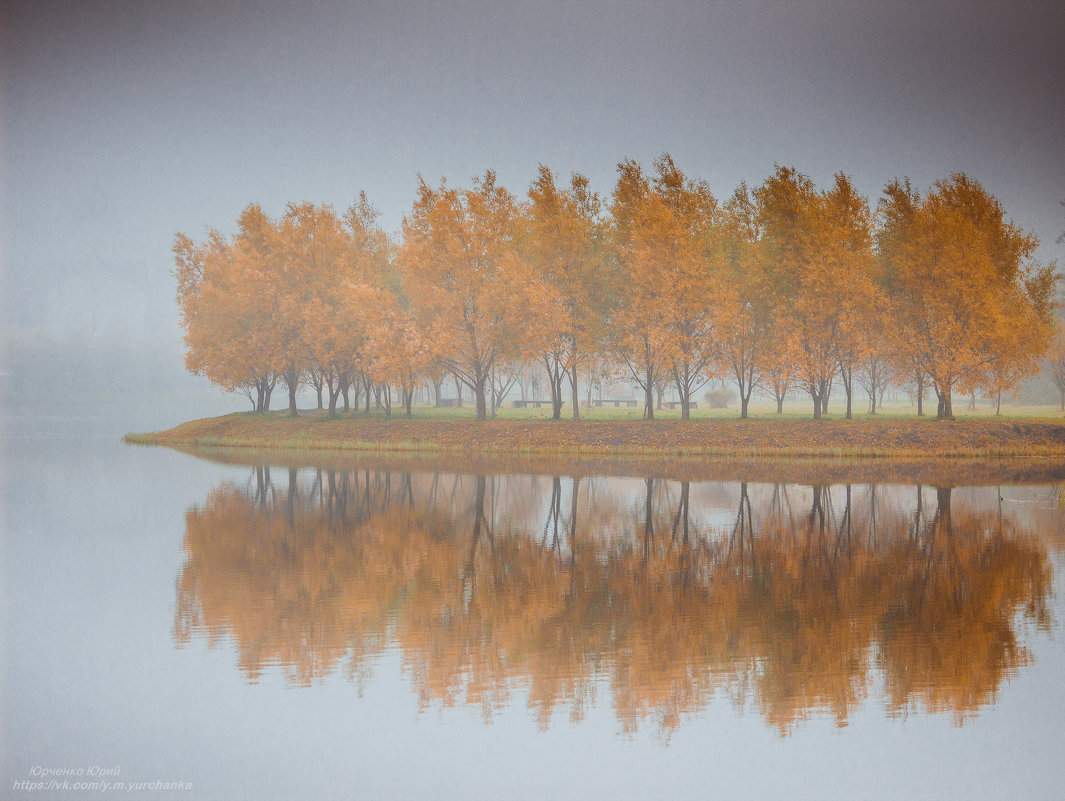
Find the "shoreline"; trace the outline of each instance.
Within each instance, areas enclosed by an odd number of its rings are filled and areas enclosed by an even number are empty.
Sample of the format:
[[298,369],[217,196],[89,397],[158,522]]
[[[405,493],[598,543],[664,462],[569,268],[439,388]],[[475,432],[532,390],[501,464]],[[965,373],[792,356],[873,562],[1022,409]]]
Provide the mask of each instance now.
[[394,417],[390,422],[375,416],[348,415],[330,419],[317,412],[302,412],[298,418],[244,412],[190,421],[164,431],[125,435],[124,443],[182,448],[230,448],[297,452],[320,451],[405,454],[445,454],[538,457],[565,457],[569,460],[722,458],[970,460],[975,459],[1065,459],[1065,420],[1027,418],[990,418],[942,421],[926,418],[892,418],[816,421],[793,418],[719,418],[688,421],[600,420],[587,421],[434,419]]

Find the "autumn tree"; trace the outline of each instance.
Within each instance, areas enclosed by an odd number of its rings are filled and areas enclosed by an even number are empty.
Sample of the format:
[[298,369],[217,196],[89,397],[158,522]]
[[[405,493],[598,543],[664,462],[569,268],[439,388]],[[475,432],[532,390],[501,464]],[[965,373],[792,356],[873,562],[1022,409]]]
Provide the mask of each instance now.
[[490,170],[474,180],[472,189],[458,190],[443,183],[435,189],[420,179],[416,201],[403,223],[404,240],[397,257],[403,272],[403,290],[430,338],[435,343],[440,363],[475,393],[477,420],[487,417],[486,387],[492,367],[499,355],[521,338],[523,321],[520,312],[528,296],[529,272],[514,248],[514,235],[520,213],[512,195],[496,183],[495,173]]
[[578,401],[578,371],[597,350],[607,311],[608,297],[602,237],[601,202],[598,195],[590,190],[587,178],[580,174],[572,175],[569,188],[558,188],[550,168],[540,165],[537,177],[530,187],[526,218],[527,234],[522,248],[524,256],[553,298],[544,307],[552,317],[541,322],[545,337],[542,357],[549,379],[554,419],[559,419],[561,411],[561,378],[566,375],[570,383],[574,420],[580,420],[580,405]]
[[318,236],[331,239],[330,247],[323,247],[321,257],[315,262],[311,292],[304,311],[308,346],[313,371],[327,390],[329,399],[328,416],[335,417],[338,400],[352,384],[359,381],[361,368],[375,354],[368,340],[372,328],[371,315],[385,311],[371,303],[391,304],[394,294],[387,288],[394,280],[391,274],[391,243],[377,223],[378,213],[368,201],[364,193],[360,193],[359,200],[346,211],[342,221],[331,215],[331,209],[320,210],[322,232]]
[[1051,380],[1059,392],[1061,404],[1061,411],[1065,413],[1065,334],[1059,322],[1048,356],[1048,363]]
[[952,420],[952,392],[982,386],[993,373],[1003,377],[991,383],[1010,381],[1030,371],[1050,343],[1055,278],[1052,267],[1040,265],[1031,259],[1039,240],[1007,219],[997,199],[965,175],[959,173],[939,182],[923,197],[905,181],[888,183],[881,203],[878,247],[896,310],[902,358],[916,365],[930,381],[938,398],[938,418]]
[[814,405],[814,419],[819,419],[829,386],[838,366],[837,318],[830,307],[822,303],[821,293],[830,283],[817,258],[819,212],[820,200],[810,179],[792,168],[779,167],[756,191],[758,207],[757,219],[764,232],[768,277],[774,283],[787,315],[779,332],[777,347],[795,367],[796,378],[810,395]]
[[204,376],[227,391],[247,391],[254,395],[256,412],[269,410],[271,394],[277,380],[281,356],[273,326],[273,295],[268,279],[272,264],[271,248],[272,224],[258,205],[252,204],[243,211],[238,222],[238,233],[228,240],[218,230],[209,230],[206,239],[198,244],[183,234],[176,234],[174,247],[178,305],[187,348],[186,366],[192,373]]
[[641,217],[637,235],[637,259],[645,269],[658,270],[660,279],[669,291],[664,303],[669,320],[665,333],[666,357],[672,381],[678,392],[682,419],[689,420],[692,394],[705,384],[717,342],[719,299],[726,255],[716,199],[705,182],[689,179],[677,168],[669,154],[656,159],[652,193]]
[[[740,401],[740,418],[747,419],[749,401],[755,388],[761,384],[765,375],[773,372],[771,362],[775,356],[772,344],[776,321],[781,309],[766,270],[765,254],[757,219],[757,209],[753,197],[746,184],[742,182],[724,207],[721,225],[724,259],[715,304],[718,323],[716,327],[714,357],[718,374],[730,377],[736,384]],[[779,395],[778,412],[789,382],[787,375],[778,378],[784,385]]]
[[848,177],[840,173],[835,176],[832,188],[823,194],[819,238],[819,257],[832,288],[823,299],[826,306],[836,306],[835,317],[839,374],[846,396],[846,419],[852,419],[855,372],[860,371],[878,344],[878,313],[884,306],[885,301],[878,285],[873,250],[872,218],[867,200],[856,192]]
[[362,284],[350,287],[352,305],[363,309],[366,321],[366,356],[363,363],[365,372],[376,383],[382,385],[383,397],[386,419],[391,417],[392,400],[391,389],[397,387],[406,416],[411,418],[414,393],[423,376],[437,358],[429,340],[419,322],[409,309],[403,308],[396,296],[386,290]]
[[686,419],[692,391],[706,381],[705,371],[711,355],[714,299],[716,277],[709,253],[716,203],[705,184],[688,181],[667,154],[656,160],[653,183],[646,178],[637,162],[622,162],[611,208],[614,261],[618,276],[618,304],[611,317],[613,347],[645,395],[645,417],[654,419],[654,389],[666,373],[673,379],[681,396],[682,414]]

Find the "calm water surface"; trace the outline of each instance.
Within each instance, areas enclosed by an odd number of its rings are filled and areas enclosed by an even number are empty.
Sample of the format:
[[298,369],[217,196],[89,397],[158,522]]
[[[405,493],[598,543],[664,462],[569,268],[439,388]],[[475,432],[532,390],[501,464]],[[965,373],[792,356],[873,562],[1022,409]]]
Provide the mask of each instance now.
[[[170,451],[122,446],[115,438],[9,436],[4,455],[0,698],[3,791],[0,797],[293,798],[798,797],[1059,798],[1065,777],[1059,739],[1065,716],[1065,651],[1061,642],[1063,515],[1056,486],[986,487],[806,482],[672,481],[664,478],[462,473],[439,464],[349,464],[292,469],[276,464],[225,465]],[[193,790],[28,791],[16,784],[48,769],[111,770],[108,781],[189,783]]]

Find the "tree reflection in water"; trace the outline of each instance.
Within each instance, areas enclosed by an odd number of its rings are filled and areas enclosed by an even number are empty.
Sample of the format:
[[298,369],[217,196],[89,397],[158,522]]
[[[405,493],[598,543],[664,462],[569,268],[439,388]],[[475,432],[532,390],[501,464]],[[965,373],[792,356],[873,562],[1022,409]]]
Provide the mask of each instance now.
[[279,666],[292,684],[305,685],[341,670],[360,683],[384,649],[397,648],[422,704],[477,704],[488,718],[520,688],[543,728],[561,707],[577,720],[605,685],[624,730],[653,718],[667,735],[686,716],[703,710],[718,695],[755,709],[781,734],[812,713],[829,713],[841,726],[870,693],[881,695],[889,713],[950,712],[960,722],[994,700],[1001,683],[1029,661],[1020,630],[1026,621],[1048,629],[1051,568],[1045,546],[1019,521],[995,508],[961,504],[949,488],[686,483],[620,479],[391,473],[386,471],[290,470],[286,488],[278,489],[268,467],[255,467],[246,486],[223,484],[187,513],[186,560],[177,581],[176,642],[204,636],[212,645],[229,638],[238,649],[240,670],[253,682],[270,666]]

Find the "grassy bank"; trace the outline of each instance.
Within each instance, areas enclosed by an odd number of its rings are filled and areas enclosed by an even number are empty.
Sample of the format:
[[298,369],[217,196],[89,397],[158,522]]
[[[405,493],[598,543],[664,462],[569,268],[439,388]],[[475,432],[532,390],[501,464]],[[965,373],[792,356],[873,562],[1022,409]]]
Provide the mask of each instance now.
[[684,421],[668,420],[651,422],[635,419],[594,419],[578,423],[537,419],[501,419],[479,422],[466,418],[394,418],[388,422],[378,415],[349,414],[331,420],[318,412],[302,412],[297,419],[275,412],[264,415],[242,413],[193,421],[162,432],[126,435],[127,443],[180,447],[228,447],[282,450],[332,450],[343,451],[563,456],[575,458],[647,457],[661,459],[709,456],[748,457],[820,457],[929,459],[1046,457],[1065,458],[1065,420],[1046,418],[971,418],[948,422],[928,418],[866,417],[854,420],[829,419],[814,421],[801,417],[763,417],[744,421],[721,417]]

